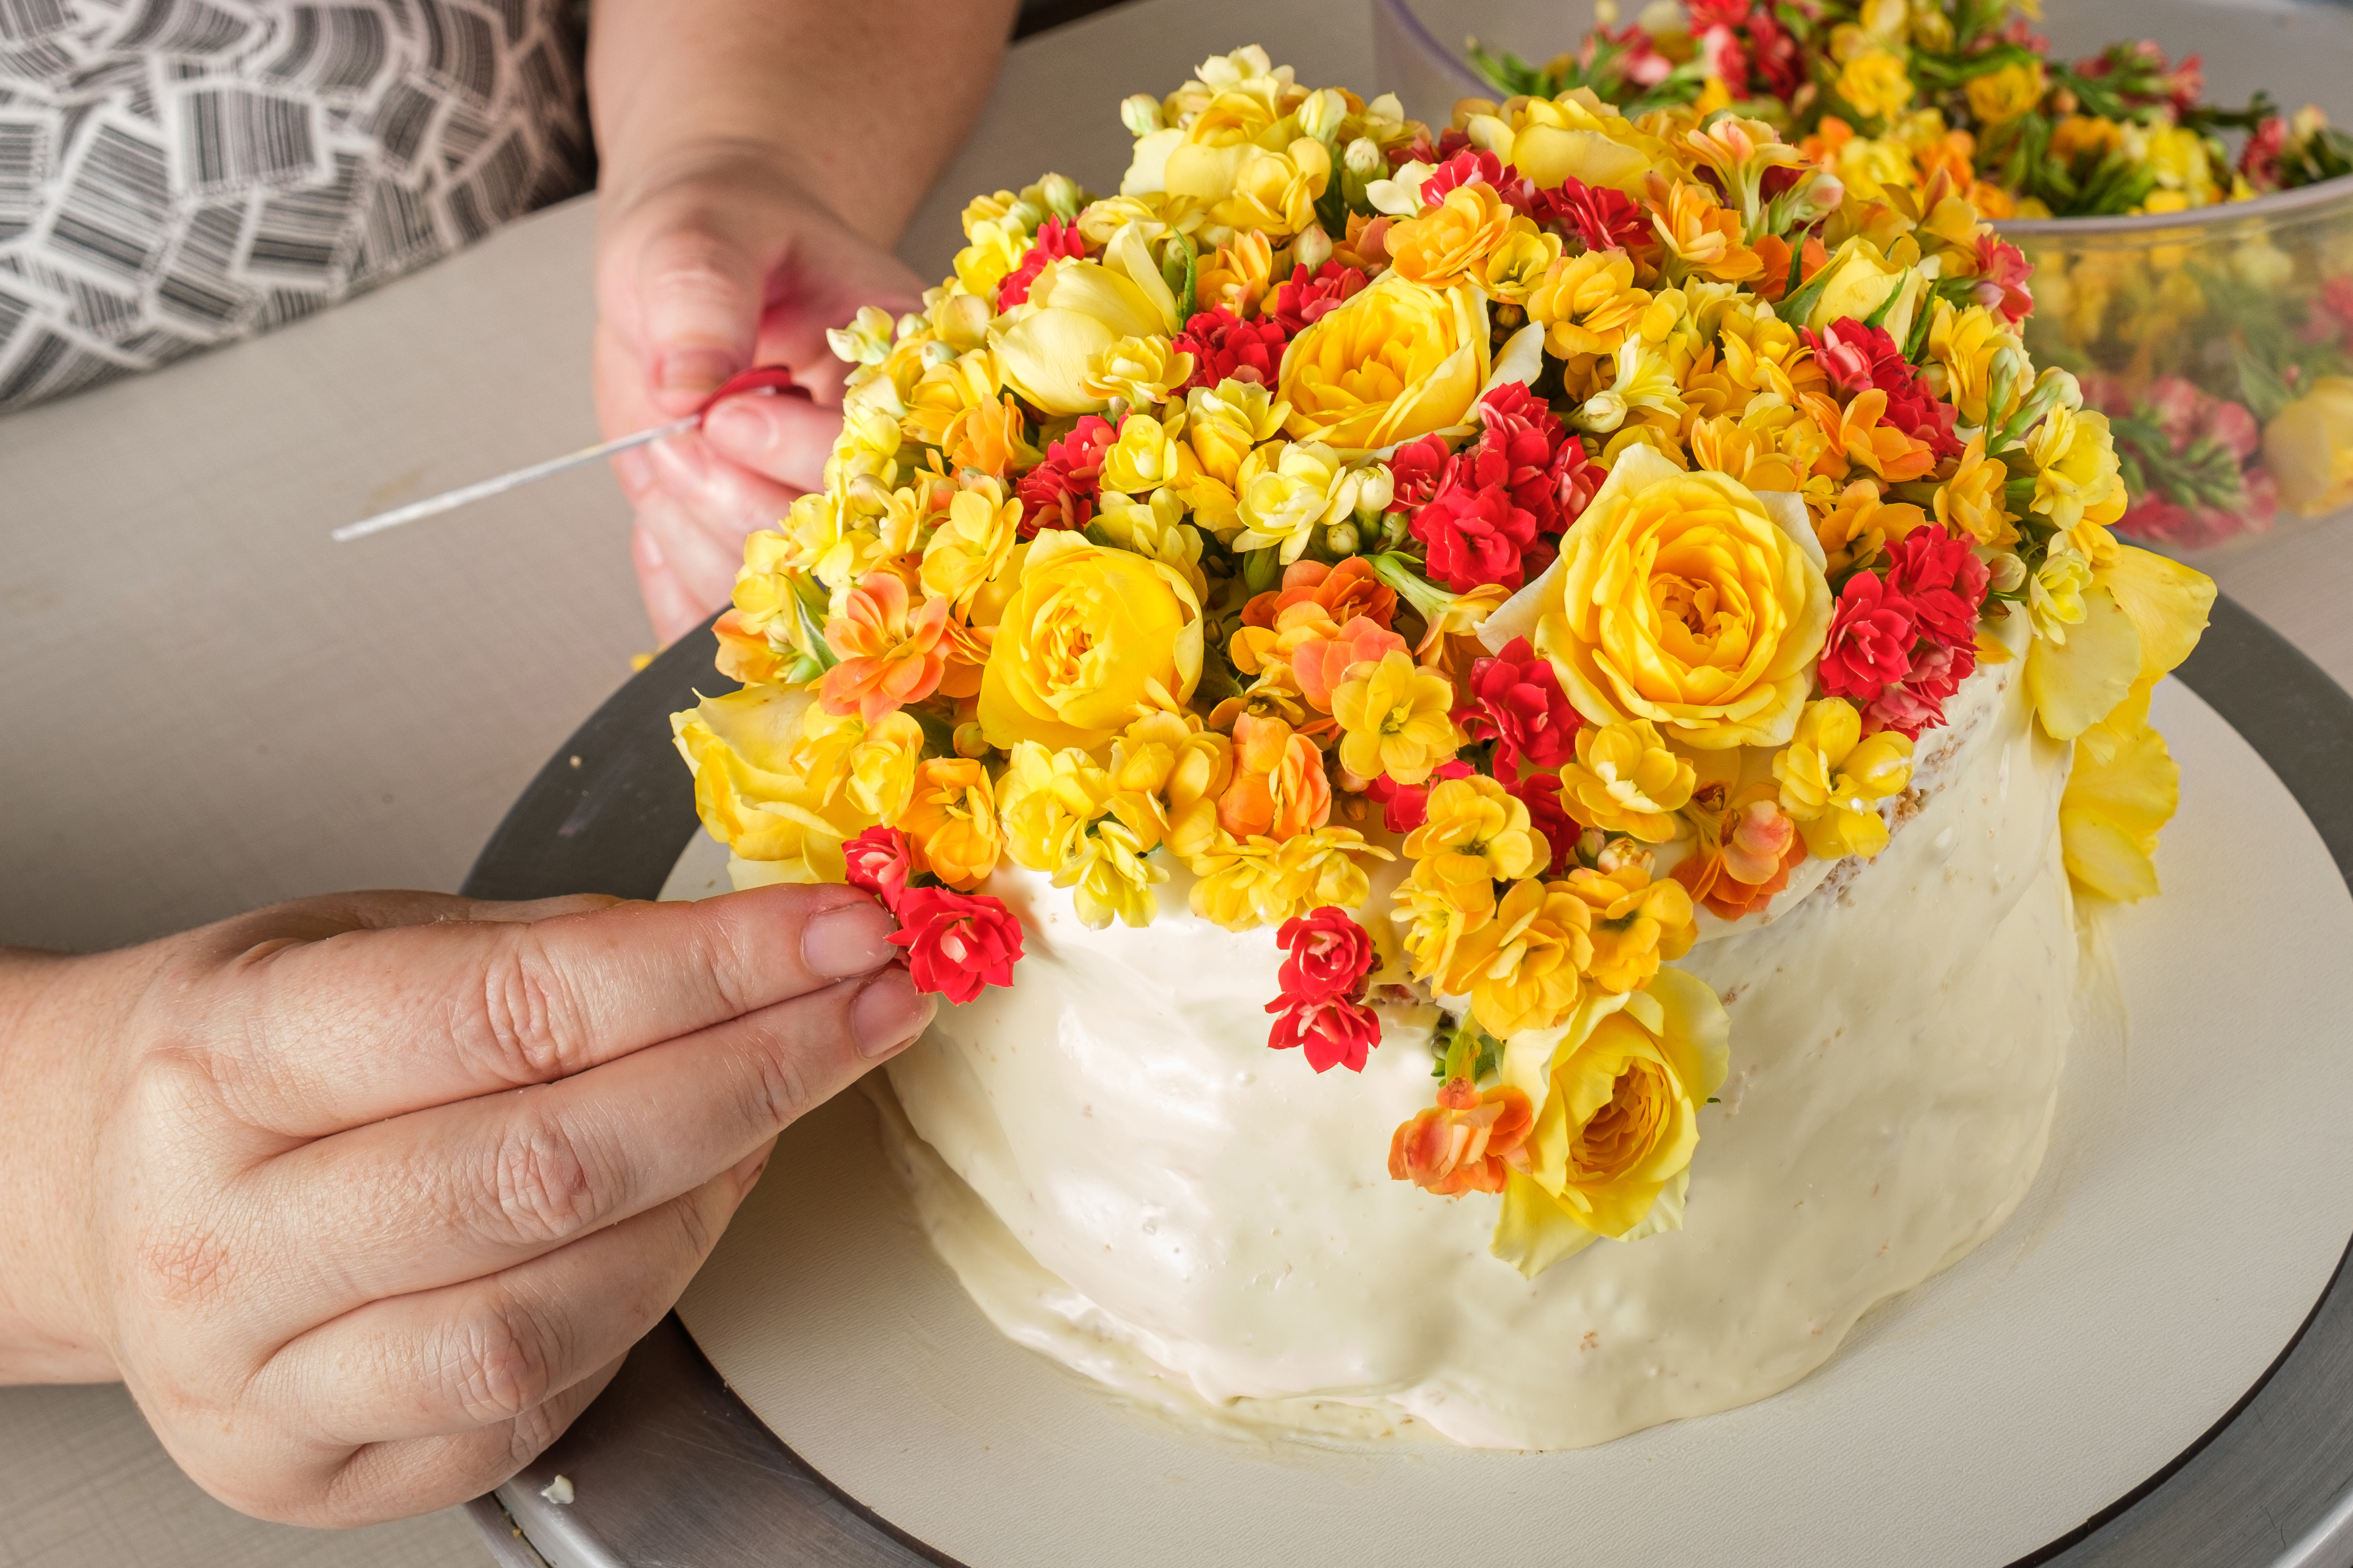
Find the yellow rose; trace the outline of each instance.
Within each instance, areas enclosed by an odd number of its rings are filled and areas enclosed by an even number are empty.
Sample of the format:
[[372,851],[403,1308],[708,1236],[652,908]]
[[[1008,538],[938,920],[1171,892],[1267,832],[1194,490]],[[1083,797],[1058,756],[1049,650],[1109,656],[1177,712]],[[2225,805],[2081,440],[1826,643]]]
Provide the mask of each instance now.
[[1287,347],[1281,366],[1279,394],[1292,406],[1286,427],[1293,437],[1354,450],[1384,449],[1467,420],[1492,366],[1485,298],[1469,284],[1436,290],[1388,273],[1303,331]]
[[2147,720],[2151,681],[2141,681],[2108,718],[2080,734],[2059,813],[2063,862],[2078,889],[2130,903],[2159,891],[2152,859],[2160,830],[2178,808],[2179,771],[2160,735]]
[[1028,303],[989,327],[989,336],[1005,384],[1050,416],[1101,412],[1109,398],[1088,388],[1097,361],[1124,339],[1169,338],[1180,329],[1175,297],[1150,256],[1139,226],[1131,222],[1114,234],[1101,260],[1060,260],[1048,267],[1032,287]]
[[1626,120],[1565,96],[1558,100],[1531,100],[1521,102],[1516,130],[1492,119],[1484,122],[1512,137],[1508,148],[1494,146],[1500,157],[1544,189],[1557,188],[1571,175],[1591,185],[1605,185],[1629,195],[1641,195],[1647,174],[1672,166],[1672,156],[1662,142],[1637,130]]
[[1868,239],[1857,235],[1844,242],[1815,280],[1822,286],[1806,324],[1820,332],[1840,319],[1868,320],[1887,307],[1881,323],[1898,344],[1908,340],[1920,303],[1927,296],[1929,282],[1916,268],[1896,265]]
[[1204,647],[1199,600],[1186,575],[1166,564],[1088,542],[1077,533],[1048,530],[1032,542],[998,623],[978,696],[978,721],[989,744],[1005,749],[1028,739],[1055,749],[1105,745],[1145,709],[1189,700],[1200,674]]
[[1893,119],[1912,102],[1915,89],[1901,58],[1883,48],[1868,48],[1846,61],[1836,81],[1837,95],[1868,117],[1882,120]]
[[1531,1278],[1602,1237],[1627,1241],[1682,1226],[1691,1163],[1699,1141],[1698,1111],[1724,1083],[1728,1063],[1729,1021],[1720,1003],[1707,984],[1680,971],[1662,968],[1645,989],[1620,995],[1599,994],[1577,1015],[1540,1076],[1514,1085],[1540,1102],[1528,1144],[1529,1170],[1509,1174],[1491,1250]]
[[1194,368],[1193,355],[1174,350],[1168,338],[1155,334],[1143,338],[1122,338],[1091,358],[1082,384],[1083,391],[1108,400],[1117,398],[1135,406],[1162,403],[1191,378]]
[[765,880],[807,883],[842,880],[844,869],[841,844],[866,826],[852,804],[838,795],[829,806],[824,797],[836,772],[831,764],[815,780],[794,765],[805,715],[814,705],[808,691],[747,687],[671,716],[676,744],[693,773],[697,812],[706,828],[743,860],[766,863]]
[[1647,445],[1627,448],[1564,543],[1562,558],[1540,583],[1535,647],[1549,656],[1575,708],[1602,723],[1649,719],[1669,740],[1703,750],[1784,743],[1794,730],[1832,613],[1831,599],[1810,527],[1784,530],[1746,487],[1718,473],[1685,474]]
[[1577,760],[1561,767],[1562,806],[1577,821],[1608,833],[1622,833],[1654,844],[1676,837],[1675,814],[1690,800],[1697,781],[1693,763],[1669,751],[1651,722],[1638,720],[1581,728],[1576,737]]
[[2022,63],[2015,61],[1998,69],[1971,78],[1965,88],[1971,112],[1985,127],[2000,126],[2038,109],[2048,87],[2041,60],[2030,60]]
[[2269,424],[2263,439],[2265,461],[2278,483],[2281,503],[2298,516],[2313,517],[2335,510],[2353,500],[2353,377],[2324,376],[2315,379],[2310,391],[2284,408]]

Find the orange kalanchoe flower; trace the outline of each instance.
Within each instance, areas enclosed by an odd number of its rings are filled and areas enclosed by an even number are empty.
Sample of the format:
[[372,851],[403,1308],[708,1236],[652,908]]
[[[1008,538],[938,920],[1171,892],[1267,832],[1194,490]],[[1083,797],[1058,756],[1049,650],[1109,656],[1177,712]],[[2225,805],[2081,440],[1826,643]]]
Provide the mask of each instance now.
[[1393,1135],[1388,1167],[1393,1179],[1406,1180],[1440,1195],[1454,1196],[1469,1192],[1502,1193],[1508,1170],[1526,1168],[1524,1146],[1535,1121],[1530,1098],[1519,1089],[1501,1087],[1481,1093],[1467,1078],[1449,1079],[1439,1093],[1437,1104],[1400,1124]]
[[1351,668],[1361,663],[1378,663],[1389,650],[1407,651],[1406,639],[1360,615],[1336,629],[1335,635],[1303,641],[1291,650],[1290,661],[1295,681],[1303,696],[1321,712],[1331,711],[1333,689],[1346,678]]
[[1305,603],[1320,606],[1325,618],[1338,625],[1362,616],[1386,630],[1392,626],[1397,602],[1396,593],[1380,580],[1368,559],[1351,555],[1335,567],[1303,558],[1286,569],[1281,588],[1254,595],[1244,607],[1242,621],[1245,626],[1276,628],[1285,612]]
[[918,766],[909,805],[895,826],[908,836],[918,867],[953,887],[969,891],[993,872],[1004,847],[1003,833],[996,811],[991,783],[980,761],[960,758],[931,758]]
[[946,665],[946,651],[942,646],[950,607],[944,597],[928,597],[910,614],[910,592],[904,578],[887,569],[869,574],[849,595],[844,615],[827,623],[825,639],[841,661],[824,675],[819,696],[827,711],[839,716],[856,712],[869,724],[907,703],[920,700],[938,688]]
[[1219,825],[1237,838],[1261,837],[1279,843],[1327,824],[1332,807],[1331,787],[1320,749],[1282,719],[1244,714],[1236,720],[1233,730],[1232,775],[1218,804]]
[[[1692,813],[1703,819],[1696,849],[1675,866],[1670,875],[1686,889],[1693,900],[1725,919],[1734,920],[1763,908],[1787,886],[1790,873],[1808,855],[1795,822],[1780,811],[1773,784],[1762,784],[1739,791],[1707,826],[1708,811]],[[1704,796],[1717,785],[1694,797],[1694,807],[1704,806]]]
[[1831,450],[1815,467],[1833,479],[1843,479],[1858,465],[1891,484],[1919,479],[1935,468],[1937,460],[1929,444],[1883,422],[1889,397],[1883,390],[1874,387],[1860,392],[1842,411],[1830,399],[1815,394],[1801,395],[1800,405],[1829,441]]

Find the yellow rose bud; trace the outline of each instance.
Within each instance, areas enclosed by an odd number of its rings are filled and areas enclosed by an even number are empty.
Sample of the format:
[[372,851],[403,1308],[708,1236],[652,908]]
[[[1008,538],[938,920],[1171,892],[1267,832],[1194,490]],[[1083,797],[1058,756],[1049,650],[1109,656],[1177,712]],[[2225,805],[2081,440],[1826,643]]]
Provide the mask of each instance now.
[[[693,773],[697,812],[705,827],[741,860],[765,863],[764,880],[807,883],[842,880],[844,870],[841,844],[864,826],[853,803],[838,795],[829,805],[825,793],[837,775],[838,762],[829,762],[814,780],[794,764],[805,714],[814,704],[810,692],[749,686],[671,716],[676,744]],[[845,731],[838,750],[845,752],[851,735]]]
[[1446,678],[1418,667],[1407,653],[1392,648],[1377,666],[1361,666],[1333,689],[1333,714],[1344,732],[1338,753],[1342,765],[1364,780],[1387,774],[1400,784],[1419,784],[1459,747],[1461,738],[1450,717],[1454,689]]
[[1679,970],[1662,969],[1646,987],[1582,1011],[1570,1033],[1555,1047],[1544,1078],[1521,1088],[1542,1104],[1528,1142],[1529,1170],[1509,1175],[1491,1250],[1531,1277],[1602,1237],[1627,1241],[1682,1226],[1690,1165],[1699,1140],[1698,1111],[1721,1087],[1728,1067],[1729,1020],[1707,984]]
[[1117,438],[1105,452],[1101,471],[1102,489],[1129,495],[1147,493],[1163,486],[1181,483],[1189,477],[1194,458],[1189,448],[1171,437],[1160,420],[1146,413],[1133,413],[1121,422]]
[[1280,376],[1280,396],[1292,406],[1286,427],[1293,437],[1354,450],[1384,448],[1461,424],[1467,419],[1490,371],[1490,339],[1484,298],[1468,284],[1440,291],[1388,273],[1303,331],[1286,348]]
[[1027,739],[1055,748],[1104,745],[1144,710],[1188,701],[1199,677],[1203,654],[1200,603],[1189,580],[1176,569],[1127,552],[1093,545],[1071,531],[1048,531],[1033,541],[1022,563],[1018,584],[1006,600],[983,677],[977,716],[990,744],[1005,749]]
[[1689,802],[1697,781],[1694,763],[1669,750],[1651,721],[1639,720],[1579,729],[1576,739],[1577,761],[1561,768],[1563,805],[1572,816],[1590,826],[1660,844],[1674,837],[1678,830],[1672,815]]
[[1818,279],[1823,286],[1807,320],[1808,328],[1819,332],[1841,319],[1869,320],[1886,307],[1881,324],[1899,344],[1908,340],[1921,301],[1927,297],[1929,281],[1917,268],[1901,266],[1888,259],[1872,241],[1857,235],[1842,244]]
[[1087,389],[1088,374],[1099,356],[1125,338],[1167,337],[1179,331],[1176,300],[1148,251],[1140,226],[1131,221],[1112,237],[1101,260],[1060,260],[1048,267],[1032,287],[1028,304],[988,328],[1005,384],[1050,416],[1101,412],[1109,399]]
[[1718,473],[1685,474],[1647,446],[1626,449],[1565,543],[1559,570],[1544,582],[1535,646],[1549,656],[1574,707],[1603,723],[1648,719],[1669,739],[1702,750],[1782,744],[1793,731],[1812,683],[1812,666],[1830,625],[1832,603],[1810,527],[1784,531],[1749,489]]

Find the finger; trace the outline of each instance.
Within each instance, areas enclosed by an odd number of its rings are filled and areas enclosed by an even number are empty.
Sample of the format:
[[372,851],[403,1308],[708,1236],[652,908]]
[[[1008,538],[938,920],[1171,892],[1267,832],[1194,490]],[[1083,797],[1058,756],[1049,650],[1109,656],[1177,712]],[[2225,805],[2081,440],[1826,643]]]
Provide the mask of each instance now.
[[217,1068],[227,1102],[254,1124],[293,1137],[312,1137],[500,1089],[550,1081],[876,969],[897,955],[887,941],[892,919],[867,895],[841,886],[774,886],[691,903],[628,903],[534,923],[451,921],[345,934],[259,950],[223,971],[226,1053]]
[[502,1485],[547,1449],[608,1385],[626,1360],[623,1355],[539,1406],[509,1422],[463,1435],[372,1444],[353,1454],[332,1480],[319,1506],[319,1517],[290,1520],[286,1522],[347,1527],[401,1519],[464,1502]]
[[621,1355],[670,1310],[709,1253],[750,1185],[751,1168],[728,1171],[664,1205],[525,1264],[445,1288],[374,1301],[311,1330],[273,1356],[258,1381],[305,1412],[318,1440],[343,1447],[463,1434],[504,1425],[539,1407]]
[[717,235],[698,229],[681,229],[663,234],[648,243],[639,258],[638,277],[649,393],[656,405],[673,415],[688,413],[714,389],[749,364],[763,311],[765,268],[743,249]]
[[702,435],[717,454],[761,475],[806,491],[822,489],[825,468],[842,426],[841,415],[799,397],[741,396],[719,403],[705,418]]
[[659,542],[641,517],[632,532],[632,557],[649,624],[659,645],[665,647],[694,629],[709,612],[690,594],[677,574],[670,570]]
[[216,961],[254,953],[258,949],[322,940],[345,933],[449,922],[529,922],[604,908],[620,900],[607,895],[579,894],[538,900],[506,902],[412,890],[364,889],[307,898],[260,909],[206,928],[207,950]]
[[664,565],[683,601],[691,607],[695,621],[729,603],[743,558],[742,533],[722,538],[721,531],[705,526],[686,504],[659,489],[638,512],[638,520],[662,555]]
[[289,1331],[385,1297],[425,1291],[494,1274],[649,1211],[709,1181],[773,1139],[787,1123],[906,1045],[928,1025],[934,1005],[897,969],[792,1001],[524,1093],[490,1096],[364,1127],[290,1151],[249,1172],[239,1184],[240,1207],[272,1216],[278,1247],[293,1261],[283,1287],[256,1315],[257,1331],[279,1319]]
[[[776,527],[786,515],[799,490],[733,460],[699,434],[658,442],[649,451],[652,468],[662,489],[680,503],[683,511],[713,536],[731,558],[740,561],[743,539],[755,529]],[[839,416],[833,417],[833,429],[839,430]]]

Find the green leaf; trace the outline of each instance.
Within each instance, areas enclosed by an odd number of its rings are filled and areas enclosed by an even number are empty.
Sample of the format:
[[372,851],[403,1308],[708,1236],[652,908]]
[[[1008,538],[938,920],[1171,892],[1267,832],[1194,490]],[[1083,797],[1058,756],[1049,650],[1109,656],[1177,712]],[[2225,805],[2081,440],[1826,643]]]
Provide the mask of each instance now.
[[793,597],[803,661],[815,663],[818,674],[807,679],[818,679],[839,662],[824,636],[822,626],[808,603],[806,589],[815,586],[807,578],[793,579]]

